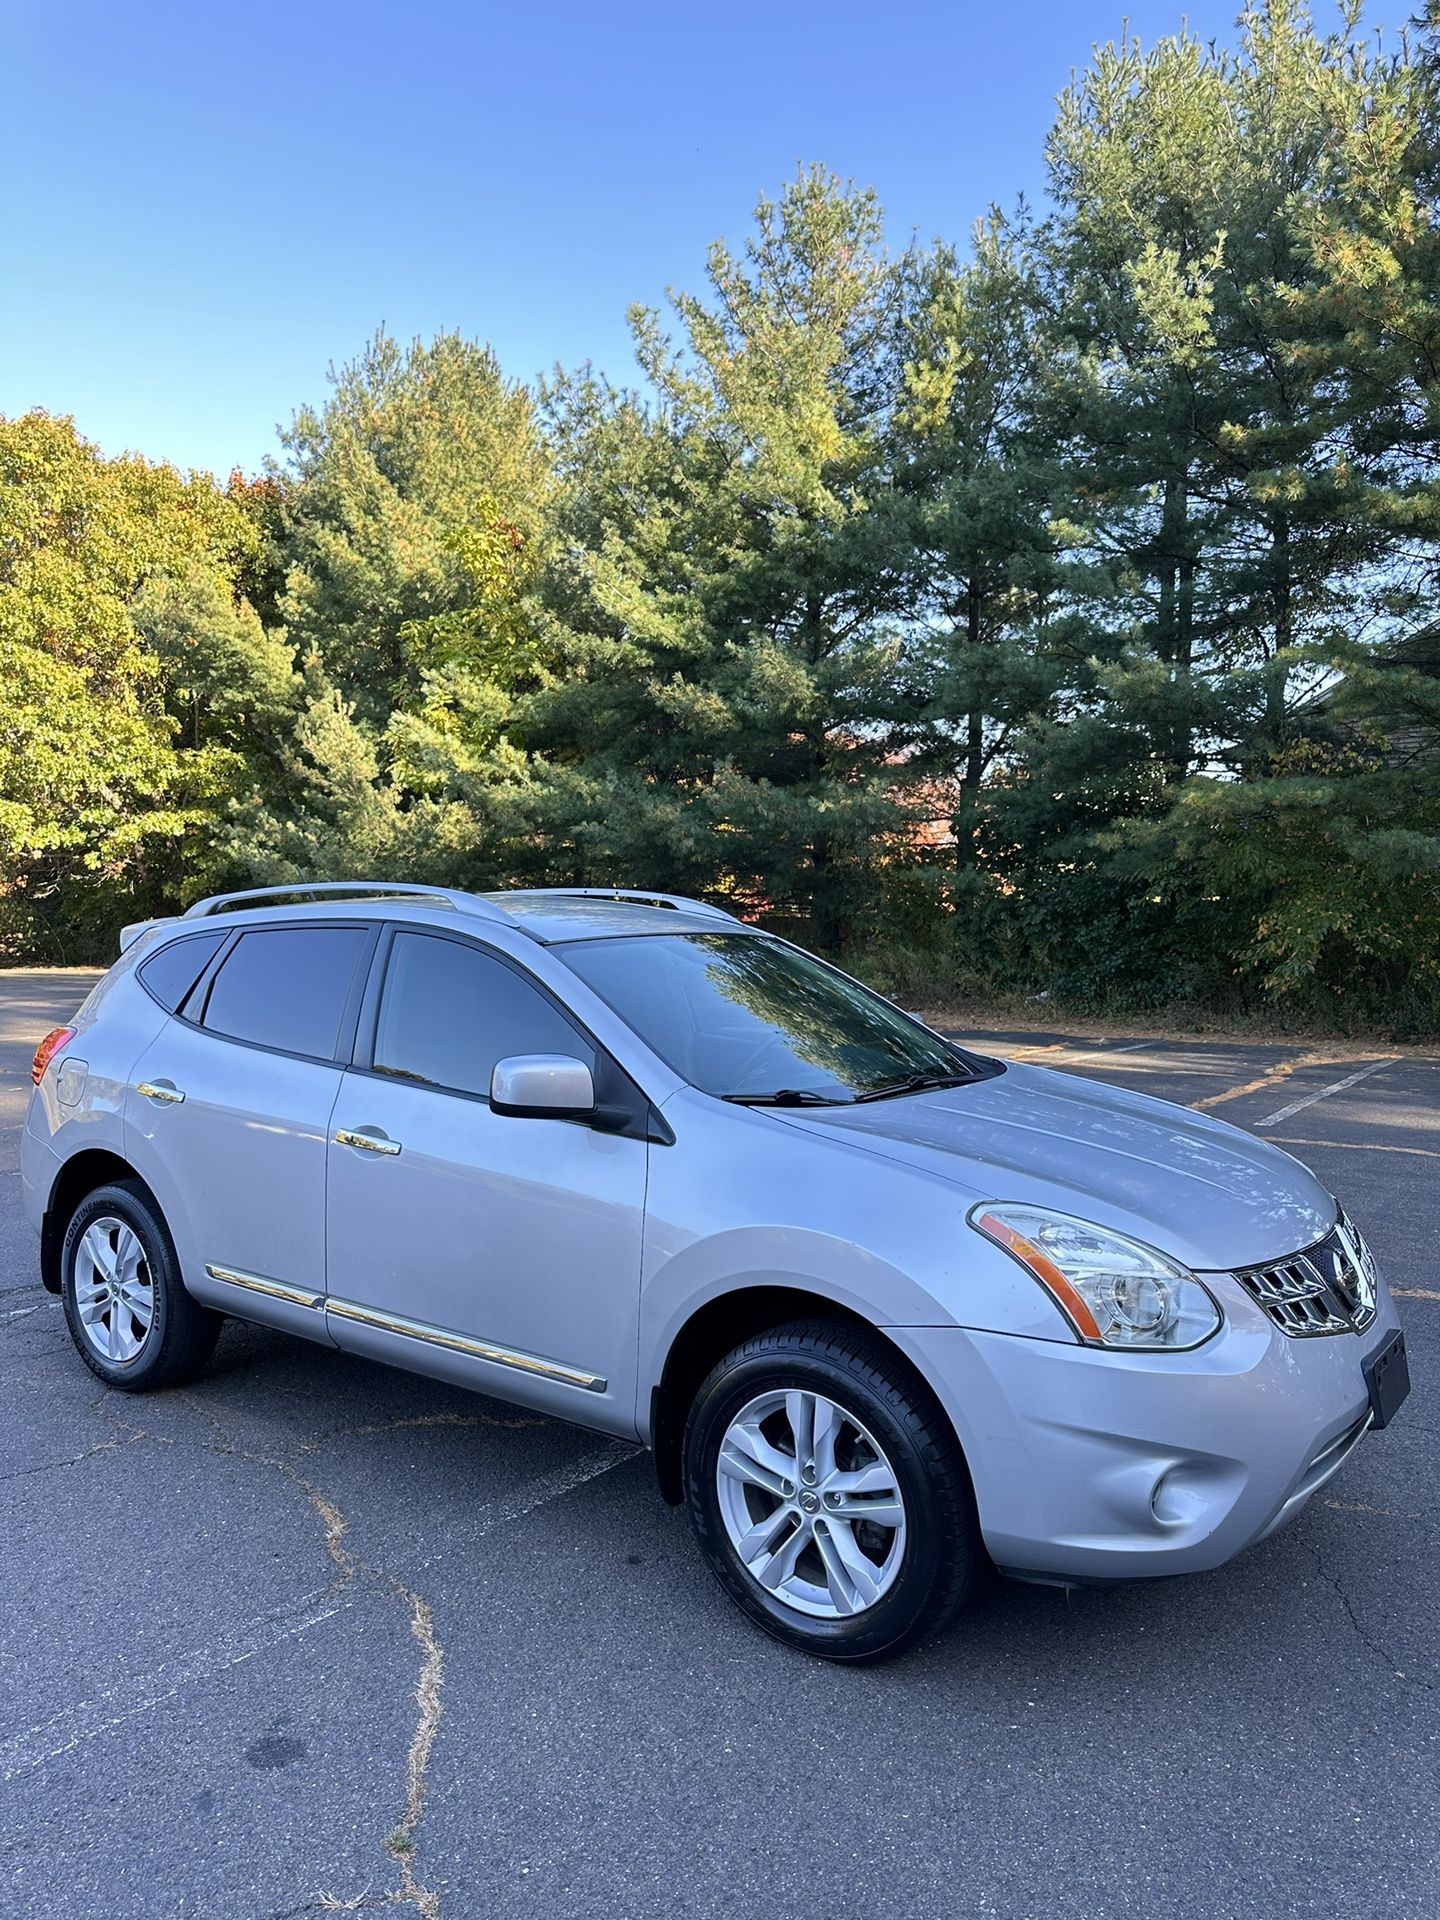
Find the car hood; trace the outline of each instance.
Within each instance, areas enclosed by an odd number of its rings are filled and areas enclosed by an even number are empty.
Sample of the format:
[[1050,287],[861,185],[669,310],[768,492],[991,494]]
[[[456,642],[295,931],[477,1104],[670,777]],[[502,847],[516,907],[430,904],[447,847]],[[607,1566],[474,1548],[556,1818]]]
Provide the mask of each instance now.
[[1225,1270],[1274,1260],[1314,1244],[1333,1227],[1337,1210],[1333,1198],[1308,1169],[1276,1147],[1222,1122],[1155,1098],[1042,1068],[1010,1064],[1002,1074],[953,1088],[828,1109],[776,1110],[785,1123],[905,1162],[962,1185],[974,1198],[1042,1204],[1140,1238],[1199,1271]]

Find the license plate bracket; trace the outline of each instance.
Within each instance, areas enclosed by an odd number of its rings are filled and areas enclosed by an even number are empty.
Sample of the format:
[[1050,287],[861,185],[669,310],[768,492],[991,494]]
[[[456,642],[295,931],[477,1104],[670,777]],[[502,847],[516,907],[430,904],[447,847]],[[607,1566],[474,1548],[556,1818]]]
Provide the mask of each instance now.
[[1362,1364],[1372,1413],[1372,1428],[1380,1429],[1388,1424],[1408,1395],[1411,1385],[1403,1330],[1397,1330],[1378,1351]]

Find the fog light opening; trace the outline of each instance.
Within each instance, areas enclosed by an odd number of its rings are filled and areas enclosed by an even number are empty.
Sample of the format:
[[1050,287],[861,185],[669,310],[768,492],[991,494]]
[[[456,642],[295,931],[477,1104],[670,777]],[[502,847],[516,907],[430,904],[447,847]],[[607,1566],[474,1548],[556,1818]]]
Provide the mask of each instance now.
[[1153,1485],[1150,1498],[1151,1513],[1157,1524],[1166,1527],[1181,1527],[1196,1520],[1206,1510],[1207,1502],[1203,1495],[1184,1484],[1183,1469],[1173,1466],[1162,1472]]

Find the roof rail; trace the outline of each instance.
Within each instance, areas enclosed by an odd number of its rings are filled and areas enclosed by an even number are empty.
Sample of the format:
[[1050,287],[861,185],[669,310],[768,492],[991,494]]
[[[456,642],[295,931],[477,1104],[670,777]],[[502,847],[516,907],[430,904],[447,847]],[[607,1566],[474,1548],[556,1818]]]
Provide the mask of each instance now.
[[457,889],[403,883],[332,881],[328,882],[301,882],[223,893],[201,899],[188,908],[184,917],[207,917],[234,909],[270,902],[292,901],[298,904],[315,899],[416,899],[441,902],[456,910],[494,919],[507,919],[502,909],[483,897]]
[[710,903],[683,896],[645,889],[595,887],[570,887],[564,888],[529,889],[516,890],[531,898],[590,898],[650,905],[698,914],[735,924],[742,924],[735,915]]

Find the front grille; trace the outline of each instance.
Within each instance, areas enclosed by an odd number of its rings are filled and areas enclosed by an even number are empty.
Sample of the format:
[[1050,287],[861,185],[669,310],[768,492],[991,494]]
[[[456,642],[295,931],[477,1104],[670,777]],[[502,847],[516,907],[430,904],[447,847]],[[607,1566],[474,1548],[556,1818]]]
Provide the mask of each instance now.
[[1374,1261],[1358,1231],[1342,1212],[1336,1227],[1325,1239],[1304,1252],[1263,1267],[1237,1271],[1236,1278],[1277,1327],[1289,1337],[1306,1337],[1364,1331],[1373,1323],[1377,1311]]

